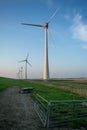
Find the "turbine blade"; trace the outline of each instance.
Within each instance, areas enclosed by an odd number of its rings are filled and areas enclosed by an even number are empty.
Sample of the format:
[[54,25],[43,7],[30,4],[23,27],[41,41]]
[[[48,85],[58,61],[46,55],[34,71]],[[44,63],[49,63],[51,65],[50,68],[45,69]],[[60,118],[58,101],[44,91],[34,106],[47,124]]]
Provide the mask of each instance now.
[[32,24],[25,23],[21,23],[22,25],[33,26],[40,27],[44,27],[42,25]]
[[27,53],[26,60],[28,59],[29,55],[29,53]]
[[51,16],[47,23],[50,23],[53,18],[54,18],[57,13],[59,9],[58,7],[52,16]]
[[52,35],[50,30],[47,29],[49,35],[51,39],[54,46],[55,46],[55,41]]
[[27,62],[32,68],[32,65],[27,61]]
[[25,62],[27,60],[20,60],[22,61],[18,61],[21,62]]

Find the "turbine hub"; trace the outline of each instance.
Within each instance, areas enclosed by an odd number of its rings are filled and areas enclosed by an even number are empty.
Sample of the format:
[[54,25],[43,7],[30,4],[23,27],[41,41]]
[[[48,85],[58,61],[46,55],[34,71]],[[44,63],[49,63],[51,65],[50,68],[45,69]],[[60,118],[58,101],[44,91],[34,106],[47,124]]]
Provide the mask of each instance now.
[[44,23],[46,24],[43,24],[43,28],[47,28],[48,30],[48,23]]

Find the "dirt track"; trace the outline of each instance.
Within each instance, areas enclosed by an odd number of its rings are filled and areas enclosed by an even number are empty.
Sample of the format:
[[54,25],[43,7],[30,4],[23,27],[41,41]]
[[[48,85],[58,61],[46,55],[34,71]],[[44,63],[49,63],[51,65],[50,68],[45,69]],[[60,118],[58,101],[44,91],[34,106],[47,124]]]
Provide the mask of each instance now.
[[29,94],[19,94],[18,92],[19,88],[17,87],[14,87],[10,88],[5,91],[0,93],[0,130],[36,130],[41,127],[42,127],[42,125],[38,117],[33,108],[32,99],[31,99]]
[[[33,102],[30,96],[30,94],[19,94],[19,88],[15,86],[10,88],[9,88],[6,90],[2,92],[0,92],[0,130],[48,130],[45,128],[43,128],[43,126],[40,121],[39,118],[34,110],[33,106]],[[48,129],[51,130],[73,130],[73,129],[62,128],[60,129],[61,128],[57,129],[59,128],[56,128],[52,129]],[[83,128],[81,129],[79,130],[86,130]],[[74,129],[74,130],[78,130],[79,129]]]

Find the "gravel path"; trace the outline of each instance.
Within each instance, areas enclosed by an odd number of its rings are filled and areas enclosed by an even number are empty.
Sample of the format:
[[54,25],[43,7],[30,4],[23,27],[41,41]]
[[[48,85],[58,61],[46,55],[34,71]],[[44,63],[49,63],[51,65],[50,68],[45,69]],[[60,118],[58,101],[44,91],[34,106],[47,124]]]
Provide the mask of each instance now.
[[42,127],[42,125],[36,113],[35,112],[33,107],[33,103],[31,98],[29,94],[19,94],[18,92],[19,88],[15,86],[11,88],[10,88],[5,91],[0,93],[0,130],[36,130],[41,127]]
[[[34,110],[33,106],[33,102],[30,96],[30,94],[19,94],[19,87],[15,86],[10,88],[9,88],[6,90],[2,92],[0,92],[0,130],[48,130],[45,128],[43,128],[43,126],[40,121],[39,118]],[[60,128],[62,129],[55,128],[53,129],[48,129],[51,130],[72,130],[74,129]],[[77,130],[76,128],[75,130]],[[85,130],[84,128],[83,130]]]

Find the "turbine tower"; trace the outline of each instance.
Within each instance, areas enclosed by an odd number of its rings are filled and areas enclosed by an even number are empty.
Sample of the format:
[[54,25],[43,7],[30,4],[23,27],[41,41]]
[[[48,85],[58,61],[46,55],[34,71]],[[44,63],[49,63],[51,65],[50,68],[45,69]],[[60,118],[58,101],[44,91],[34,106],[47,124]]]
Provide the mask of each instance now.
[[49,66],[48,53],[48,33],[49,29],[48,31],[49,24],[53,18],[54,18],[56,14],[59,9],[59,7],[50,18],[48,21],[49,22],[44,23],[43,25],[31,24],[26,23],[22,23],[22,25],[34,26],[42,28],[46,29],[45,30],[45,38],[44,51],[44,71],[43,78],[44,80],[48,80],[49,78]]
[[28,61],[29,54],[28,53],[25,60],[18,61],[21,62],[25,62],[25,78],[27,81],[27,65],[28,63],[31,67],[31,65]]
[[19,80],[20,78],[20,72],[21,74],[20,68],[17,74]]

